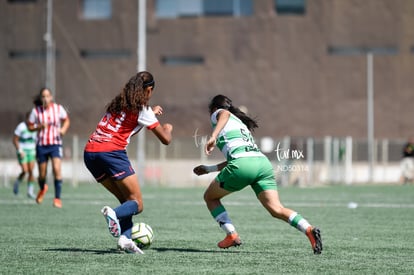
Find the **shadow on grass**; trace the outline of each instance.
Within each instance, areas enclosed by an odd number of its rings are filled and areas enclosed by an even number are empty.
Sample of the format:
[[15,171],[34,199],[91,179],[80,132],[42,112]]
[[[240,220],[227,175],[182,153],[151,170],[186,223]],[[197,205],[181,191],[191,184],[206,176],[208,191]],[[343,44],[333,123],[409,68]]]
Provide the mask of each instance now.
[[[156,248],[150,248],[150,250],[153,250],[159,252],[169,252],[169,251],[189,253],[234,253],[256,253],[254,252],[249,251],[231,250],[227,249],[223,250],[207,250],[203,249],[185,248],[163,247],[158,247]],[[123,253],[116,249],[101,250],[95,249],[68,248],[52,248],[48,249],[43,249],[43,251],[47,251],[58,252],[90,253],[101,255],[106,254],[121,254]]]
[[53,248],[49,249],[44,249],[44,251],[63,252],[74,252],[91,253],[100,255],[103,254],[119,254],[121,253],[119,250],[115,249],[102,250],[94,249],[89,249],[71,248]]

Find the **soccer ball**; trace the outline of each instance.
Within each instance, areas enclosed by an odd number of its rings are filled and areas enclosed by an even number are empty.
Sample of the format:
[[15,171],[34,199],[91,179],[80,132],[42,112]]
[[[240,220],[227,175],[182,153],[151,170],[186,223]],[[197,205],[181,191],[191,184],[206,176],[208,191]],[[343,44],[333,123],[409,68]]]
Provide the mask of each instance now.
[[132,228],[132,232],[131,236],[132,240],[136,243],[139,248],[144,249],[149,247],[152,243],[154,239],[154,236],[152,228],[147,224],[142,222],[138,223],[135,223]]

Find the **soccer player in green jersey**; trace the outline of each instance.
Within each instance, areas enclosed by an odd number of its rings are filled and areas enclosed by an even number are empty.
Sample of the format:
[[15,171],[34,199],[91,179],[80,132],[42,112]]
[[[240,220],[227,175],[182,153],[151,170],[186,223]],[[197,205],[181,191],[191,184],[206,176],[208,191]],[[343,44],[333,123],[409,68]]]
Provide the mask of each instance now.
[[35,179],[34,178],[33,171],[35,163],[35,159],[36,137],[36,133],[29,130],[27,125],[30,112],[28,112],[25,117],[25,121],[20,122],[16,128],[14,132],[13,141],[16,151],[18,161],[21,168],[21,172],[15,182],[14,181],[13,190],[14,194],[17,195],[19,191],[19,186],[27,173],[28,179],[28,183],[27,196],[34,199],[35,197],[33,192]]
[[220,171],[204,193],[204,199],[211,214],[225,232],[227,236],[217,244],[219,248],[227,248],[241,245],[241,240],[225,208],[220,201],[223,197],[250,185],[260,202],[273,217],[283,220],[304,233],[310,241],[314,254],[320,254],[322,250],[322,241],[320,231],[295,211],[284,207],[280,202],[272,165],[268,159],[258,148],[251,134],[251,130],[258,127],[257,123],[238,108],[233,106],[231,101],[227,96],[217,95],[212,100],[209,106],[213,131],[205,146],[205,154],[210,154],[216,145],[226,157],[226,161],[213,166],[200,165],[194,168],[194,174],[201,175],[216,171]]

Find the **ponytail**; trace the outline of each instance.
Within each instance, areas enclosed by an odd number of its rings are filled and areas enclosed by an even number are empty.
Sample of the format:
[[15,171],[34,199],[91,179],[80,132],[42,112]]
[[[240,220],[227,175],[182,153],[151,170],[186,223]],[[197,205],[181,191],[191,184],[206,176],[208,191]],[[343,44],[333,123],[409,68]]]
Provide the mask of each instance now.
[[247,127],[250,131],[254,131],[255,128],[258,128],[258,124],[257,124],[256,120],[255,120],[251,118],[246,114],[238,108],[233,106],[230,106],[228,110],[230,112],[241,120]]
[[223,95],[216,95],[212,100],[209,105],[209,110],[212,114],[214,110],[219,109],[225,109],[227,110],[240,119],[247,127],[251,132],[255,129],[253,128],[258,128],[258,124],[257,124],[256,120],[255,120],[251,118],[245,113],[238,108],[233,106],[232,103],[231,99]]

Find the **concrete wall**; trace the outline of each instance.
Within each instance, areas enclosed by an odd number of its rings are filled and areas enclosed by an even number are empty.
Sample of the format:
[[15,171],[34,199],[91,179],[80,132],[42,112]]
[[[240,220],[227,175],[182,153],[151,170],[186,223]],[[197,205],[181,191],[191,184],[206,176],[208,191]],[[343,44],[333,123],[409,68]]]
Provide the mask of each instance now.
[[[226,94],[233,99],[235,105],[246,105],[251,115],[257,118],[261,127],[256,132],[256,136],[351,136],[355,138],[366,137],[366,59],[364,55],[348,56],[330,55],[329,47],[392,47],[398,51],[393,55],[376,55],[374,60],[375,116],[375,137],[380,138],[404,138],[413,135],[414,110],[411,106],[414,99],[413,87],[414,55],[411,50],[414,44],[414,0],[317,0],[307,1],[306,12],[303,16],[280,15],[275,12],[272,0],[254,1],[254,15],[249,17],[205,17],[170,19],[158,19],[154,11],[155,1],[149,0],[148,5],[147,69],[154,73],[157,83],[152,103],[162,105],[166,113],[161,120],[173,123],[175,136],[191,137],[196,129],[206,133],[209,127],[206,107],[210,98],[218,93]],[[137,22],[137,0],[112,1],[113,15],[111,19],[90,21],[81,19],[79,1],[54,1],[53,33],[58,53],[56,64],[56,100],[67,108],[72,119],[72,126],[68,134],[87,135],[93,130],[106,105],[136,70]],[[2,134],[11,132],[19,121],[18,115],[30,108],[32,98],[44,84],[45,72],[45,58],[10,58],[12,51],[44,51],[45,14],[46,0],[39,0],[25,4],[12,4],[7,1],[0,1],[0,92],[2,96],[0,103],[0,122]],[[161,61],[164,56],[185,56],[190,55],[202,56],[205,64],[192,66],[167,66]],[[86,59],[79,53],[83,50],[121,50],[131,54],[118,58]]]

